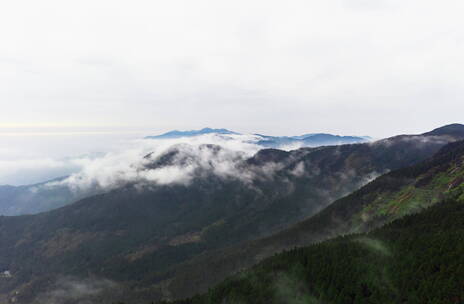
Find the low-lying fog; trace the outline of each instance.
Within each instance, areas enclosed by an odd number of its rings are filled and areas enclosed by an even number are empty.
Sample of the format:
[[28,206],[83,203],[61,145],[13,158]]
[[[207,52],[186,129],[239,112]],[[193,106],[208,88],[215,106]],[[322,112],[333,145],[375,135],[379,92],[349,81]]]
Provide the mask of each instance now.
[[42,131],[14,131],[0,132],[0,140],[2,144],[0,148],[0,184],[20,185],[36,183],[77,172],[80,167],[79,160],[97,157],[106,152],[113,151],[120,149],[135,139],[143,137],[144,132],[123,132],[101,131],[94,132],[88,131],[50,130]]
[[156,132],[144,130],[140,131],[89,131],[47,130],[37,132],[0,132],[0,140],[3,144],[0,148],[0,184],[19,185],[33,184],[76,173],[86,176],[90,174],[106,174],[110,175],[114,172],[121,171],[135,162],[143,160],[143,156],[151,152],[161,153],[173,145],[184,143],[196,146],[203,144],[218,144],[232,151],[242,152],[249,156],[260,148],[253,144],[253,136],[243,135],[225,136],[208,135],[192,138],[183,138],[172,140],[153,140],[143,139],[144,136],[156,134]]

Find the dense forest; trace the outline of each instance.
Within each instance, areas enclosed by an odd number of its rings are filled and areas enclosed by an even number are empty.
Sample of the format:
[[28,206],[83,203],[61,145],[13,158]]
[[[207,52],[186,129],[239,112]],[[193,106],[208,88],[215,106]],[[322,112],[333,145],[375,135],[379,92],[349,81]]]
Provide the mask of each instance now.
[[[367,208],[372,214],[365,229],[379,225],[384,225],[369,232],[348,234],[326,241],[303,247],[290,249],[272,256],[247,270],[243,270],[228,278],[205,293],[174,302],[157,302],[161,304],[255,303],[463,303],[464,299],[464,153],[464,142],[460,141],[446,146],[431,159],[414,166],[391,172],[343,199],[339,200],[308,223],[311,228],[317,228],[326,213],[337,219],[352,223],[351,228],[356,227],[357,214]],[[291,237],[296,231],[309,233],[315,229],[302,229],[304,225],[281,235]],[[324,227],[336,228],[324,222]],[[442,201],[436,202],[442,196]]]
[[178,298],[188,298],[194,295],[192,289],[204,294],[212,286],[217,285],[232,274],[241,269],[248,269],[264,258],[269,257],[276,253],[296,247],[302,247],[341,235],[357,233],[364,233],[410,214],[421,212],[431,206],[445,200],[453,200],[464,199],[464,140],[444,146],[435,156],[416,165],[393,171],[380,177],[353,193],[335,202],[316,215],[286,230],[269,237],[231,247],[209,254],[205,254],[177,268],[173,274],[165,280],[165,284],[160,286]]
[[271,257],[249,270],[241,272],[226,280],[203,295],[175,302],[177,304],[226,303],[394,303],[462,303],[464,299],[464,204],[462,200],[449,200],[431,207],[419,214],[406,216],[370,233],[344,236],[307,247],[290,250]]

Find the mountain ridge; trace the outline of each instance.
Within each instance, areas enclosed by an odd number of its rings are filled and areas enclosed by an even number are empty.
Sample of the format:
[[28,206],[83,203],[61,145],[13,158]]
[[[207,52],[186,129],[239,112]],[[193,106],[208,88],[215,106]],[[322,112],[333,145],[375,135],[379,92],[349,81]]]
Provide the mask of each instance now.
[[[201,255],[174,270],[168,278],[172,278],[168,285],[162,288],[171,288],[169,292],[163,291],[164,294],[176,294],[180,298],[194,295],[188,291],[195,290],[205,292],[212,282],[217,283],[226,278],[227,275],[241,269],[250,267],[262,259],[280,251],[323,241],[341,234],[360,233],[365,232],[408,214],[414,213],[431,206],[447,198],[464,201],[464,140],[446,145],[432,158],[416,165],[396,170],[382,176],[349,195],[335,202],[314,216],[270,237],[243,243],[237,246]],[[403,207],[397,208],[389,207],[399,205]],[[398,193],[396,197],[388,193]],[[215,271],[205,271],[209,268]],[[404,188],[407,192],[399,191]],[[417,190],[410,188],[415,186]]]
[[[343,136],[324,133],[309,133],[304,135],[292,136],[272,136],[260,134],[252,134],[255,136],[260,137],[255,141],[251,141],[261,146],[267,148],[277,148],[285,146],[305,146],[312,147],[326,145],[335,145],[366,142],[371,140],[371,138],[367,136]],[[172,139],[193,137],[207,134],[230,135],[243,135],[243,134],[222,128],[220,129],[205,128],[198,130],[181,131],[175,130],[158,135],[150,136],[146,136],[145,139]]]
[[[7,215],[33,214],[50,210],[59,207],[64,206],[77,200],[104,191],[97,191],[95,188],[92,192],[86,193],[71,192],[66,186],[60,187],[55,184],[54,189],[42,186],[56,181],[56,179],[32,185],[15,186],[5,185],[0,185],[0,214]],[[290,139],[305,140],[312,137],[324,136],[328,135],[332,138],[327,142],[320,142],[316,144],[307,144],[310,146],[316,146],[326,144],[339,144],[343,142],[332,142],[334,136],[330,134],[320,133],[310,133],[301,136],[285,137],[275,137],[269,136],[267,140],[260,140],[263,148],[269,147],[270,148],[284,144],[281,140],[278,145],[279,138]],[[403,137],[418,136],[450,136],[451,133],[459,136],[462,129],[462,125],[458,124],[450,124],[419,135],[398,135]],[[217,129],[205,128],[201,130],[195,130],[191,132],[211,132],[216,133],[221,132],[225,134],[239,134],[239,133],[224,129]],[[391,140],[391,138],[377,141],[378,142]],[[291,146],[293,142],[286,142],[286,144]],[[351,141],[357,142],[359,137],[353,137],[357,139]],[[354,138],[347,135],[345,138]]]
[[205,128],[197,130],[191,130],[185,131],[173,130],[159,135],[149,136],[144,137],[147,139],[168,139],[185,137],[189,137],[208,134],[221,134],[234,135],[238,135],[239,133],[222,128],[215,129],[213,128],[205,127]]
[[[62,275],[85,277],[89,275],[110,278],[126,286],[149,291],[153,299],[158,292],[165,293],[174,290],[173,294],[187,295],[187,290],[200,290],[210,283],[197,278],[189,281],[198,283],[198,289],[181,285],[183,275],[179,272],[169,285],[164,281],[178,265],[213,253],[215,249],[227,248],[240,243],[245,251],[250,245],[242,242],[279,232],[297,221],[303,220],[330,205],[332,201],[349,193],[365,184],[379,174],[413,164],[429,157],[449,142],[464,138],[464,129],[461,135],[424,136],[420,135],[394,137],[386,141],[371,143],[298,149],[290,152],[268,149],[263,150],[238,165],[238,172],[257,174],[249,185],[239,180],[220,177],[202,170],[190,185],[170,185],[142,188],[134,184],[82,200],[76,203],[38,215],[11,217],[0,217],[0,246],[4,252],[0,259],[0,268],[11,271],[12,280],[0,281],[0,295],[16,290],[21,292],[20,303],[30,303],[37,294],[52,287],[43,282],[52,282]],[[173,158],[169,157],[157,164],[158,158],[150,160],[157,166],[169,165]],[[216,264],[217,260],[212,256],[203,271]],[[232,273],[234,269],[217,271],[218,276]],[[215,147],[205,145],[204,149],[215,151]],[[194,267],[191,272],[192,276],[199,273]],[[225,257],[234,253],[230,249]],[[250,262],[247,257],[242,262]],[[159,284],[164,285],[159,292]],[[231,266],[239,264],[232,262]]]

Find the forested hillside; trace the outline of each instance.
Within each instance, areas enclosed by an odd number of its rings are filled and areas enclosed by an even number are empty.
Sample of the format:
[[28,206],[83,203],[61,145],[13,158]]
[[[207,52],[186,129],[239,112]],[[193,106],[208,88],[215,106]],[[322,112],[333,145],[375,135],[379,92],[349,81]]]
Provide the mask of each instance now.
[[211,289],[204,295],[181,301],[174,302],[178,304],[235,303],[265,304],[274,303],[344,303],[463,303],[464,296],[464,199],[448,200],[437,204],[418,214],[406,216],[370,233],[345,236],[307,247],[290,250],[267,259],[251,269],[237,274]]
[[166,293],[182,297],[191,296],[192,290],[199,290],[205,292],[208,288],[224,279],[228,274],[253,265],[264,258],[281,251],[290,249],[296,246],[303,246],[342,234],[365,232],[408,214],[416,213],[444,199],[464,199],[464,141],[449,144],[432,158],[417,165],[391,172],[379,178],[351,194],[335,202],[330,206],[318,214],[300,223],[289,229],[266,238],[231,247],[221,250],[204,254],[174,269],[166,281],[158,287]]

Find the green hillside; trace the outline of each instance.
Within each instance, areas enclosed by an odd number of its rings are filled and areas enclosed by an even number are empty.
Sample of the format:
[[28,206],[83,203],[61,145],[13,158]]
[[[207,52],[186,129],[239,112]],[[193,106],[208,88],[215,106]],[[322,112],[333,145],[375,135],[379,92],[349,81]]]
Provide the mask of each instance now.
[[445,199],[463,200],[464,190],[464,141],[447,145],[431,159],[414,166],[394,171],[382,176],[351,194],[335,202],[318,214],[296,225],[289,229],[269,237],[231,247],[217,251],[204,254],[174,269],[164,282],[157,287],[165,293],[182,297],[193,296],[192,291],[205,291],[238,270],[251,267],[262,259],[284,250],[288,250],[297,246],[304,246],[343,234],[366,232],[408,214],[419,212],[432,205]]
[[352,235],[335,239],[307,247],[290,250],[267,259],[250,270],[241,272],[223,282],[203,295],[174,303],[181,304],[252,303],[256,304],[285,303],[338,303],[342,304],[357,303],[462,303],[464,298],[464,202],[462,197],[456,200],[448,200],[427,209],[419,214],[406,216],[370,233]]

